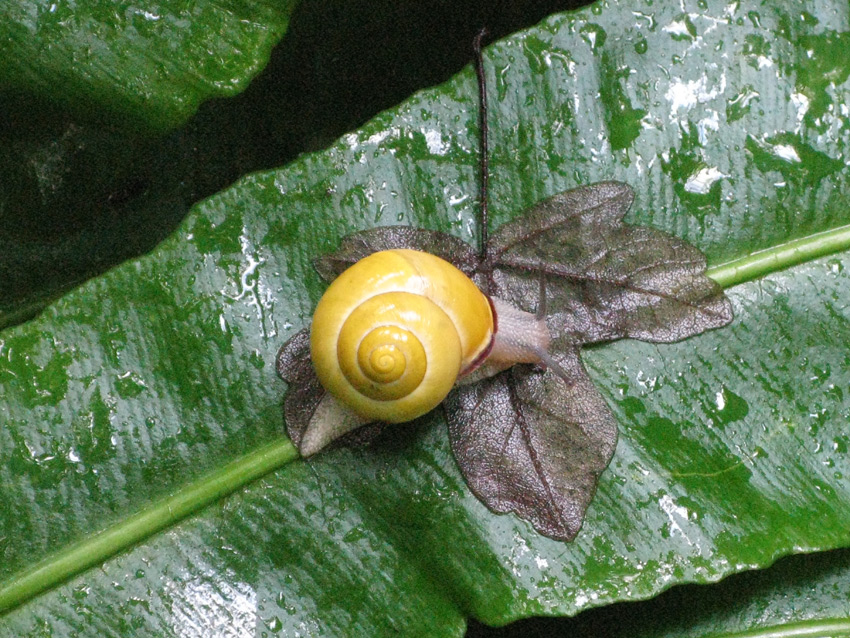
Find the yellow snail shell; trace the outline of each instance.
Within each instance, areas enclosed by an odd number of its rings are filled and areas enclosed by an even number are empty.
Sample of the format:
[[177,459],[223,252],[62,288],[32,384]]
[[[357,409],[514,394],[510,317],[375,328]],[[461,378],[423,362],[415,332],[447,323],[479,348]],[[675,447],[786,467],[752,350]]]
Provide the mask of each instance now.
[[427,413],[442,402],[461,375],[479,363],[493,346],[494,317],[490,301],[459,269],[441,258],[417,250],[397,249],[374,253],[355,263],[332,282],[316,308],[311,329],[311,355],[318,378],[327,391],[364,421],[405,422]]

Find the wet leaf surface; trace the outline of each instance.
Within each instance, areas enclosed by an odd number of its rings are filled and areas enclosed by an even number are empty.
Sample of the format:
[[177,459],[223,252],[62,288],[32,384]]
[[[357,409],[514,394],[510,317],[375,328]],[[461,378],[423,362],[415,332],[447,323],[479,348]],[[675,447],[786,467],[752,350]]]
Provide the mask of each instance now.
[[[469,494],[454,463],[442,420],[434,416],[407,428],[391,428],[366,450],[339,450],[311,463],[292,463],[198,514],[4,614],[3,633],[185,635],[223,625],[239,632],[461,635],[468,615],[496,625],[534,614],[572,614],[588,607],[651,596],[676,583],[714,581],[732,572],[771,564],[780,554],[847,546],[850,493],[846,471],[850,383],[847,251],[839,251],[728,289],[737,320],[728,328],[669,346],[628,341],[591,348],[584,362],[620,425],[620,441],[576,542],[568,545],[546,539],[511,515],[494,515]],[[0,438],[0,553],[0,579],[13,585],[20,572],[238,458],[279,439],[282,387],[272,365],[278,347],[306,323],[323,287],[311,263],[356,230],[397,222],[447,232],[469,242],[474,235],[477,132],[472,71],[468,70],[446,84],[422,93],[321,153],[307,155],[279,171],[252,175],[195,208],[178,233],[147,256],[113,270],[53,304],[38,320],[2,333],[0,376],[4,412]],[[581,184],[616,178],[637,189],[627,222],[665,230],[701,248],[712,265],[845,226],[850,199],[847,171],[831,167],[848,161],[848,88],[841,61],[822,63],[837,72],[827,84],[805,72],[829,46],[804,48],[802,37],[839,41],[849,29],[846,3],[819,2],[809,20],[798,20],[796,4],[746,5],[709,2],[707,7],[603,5],[559,17],[490,47],[486,62],[494,88],[492,177],[494,228],[549,196]],[[616,112],[646,111],[639,128],[611,143],[607,121]],[[601,86],[620,86],[609,93],[628,108],[599,101]],[[761,36],[771,47],[753,48],[751,36]]]

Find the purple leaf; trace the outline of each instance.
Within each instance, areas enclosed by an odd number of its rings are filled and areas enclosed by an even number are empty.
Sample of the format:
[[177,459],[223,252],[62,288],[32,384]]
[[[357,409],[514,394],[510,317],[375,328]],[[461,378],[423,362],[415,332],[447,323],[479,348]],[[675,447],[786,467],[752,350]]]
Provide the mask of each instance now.
[[[320,404],[327,394],[317,378],[310,356],[310,342],[309,329],[304,329],[297,333],[285,343],[278,353],[276,367],[279,376],[290,385],[284,399],[284,420],[289,438],[298,451],[303,453],[303,438]],[[330,447],[367,445],[378,437],[387,424],[374,422],[365,424],[356,430],[347,433],[336,440]]]
[[673,342],[728,323],[732,318],[731,306],[719,286],[705,275],[706,261],[700,251],[682,240],[658,230],[622,224],[621,219],[632,203],[633,195],[630,186],[615,182],[604,182],[561,193],[534,206],[519,219],[500,228],[491,239],[491,263],[494,268],[495,295],[533,311],[537,301],[540,278],[546,283],[548,313],[557,335],[579,344],[629,337],[654,342]]
[[313,415],[326,392],[319,382],[310,359],[310,342],[309,329],[303,329],[287,341],[278,353],[276,364],[278,374],[289,385],[284,402],[284,418],[288,435],[296,448],[301,449],[302,438]]
[[583,369],[577,348],[567,348],[552,355],[572,380],[570,385],[551,372],[525,365],[517,366],[489,379],[454,390],[444,402],[453,452],[466,481],[479,499],[495,512],[513,512],[527,520],[542,534],[560,540],[571,540],[578,532],[586,510],[595,492],[598,477],[608,464],[616,446],[617,428],[613,415]]

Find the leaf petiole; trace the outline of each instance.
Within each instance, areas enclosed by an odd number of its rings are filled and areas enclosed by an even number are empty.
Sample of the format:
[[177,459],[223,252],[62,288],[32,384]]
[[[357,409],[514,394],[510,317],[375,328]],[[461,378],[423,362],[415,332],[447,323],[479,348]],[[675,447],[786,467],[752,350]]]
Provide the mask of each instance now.
[[850,249],[850,225],[845,225],[793,240],[710,268],[706,271],[706,275],[717,282],[724,289],[753,280],[786,268],[838,252]]

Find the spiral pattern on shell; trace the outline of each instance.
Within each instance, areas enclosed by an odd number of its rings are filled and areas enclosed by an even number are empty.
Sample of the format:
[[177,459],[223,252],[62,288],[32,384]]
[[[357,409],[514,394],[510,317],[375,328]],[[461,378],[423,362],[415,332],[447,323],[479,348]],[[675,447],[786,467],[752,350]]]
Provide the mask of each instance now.
[[439,405],[454,385],[457,377],[475,363],[490,347],[494,329],[494,320],[489,300],[460,270],[441,258],[417,250],[400,249],[377,252],[357,262],[333,281],[317,306],[311,328],[311,354],[317,375],[325,389],[362,418],[390,422],[405,422],[424,414]]

